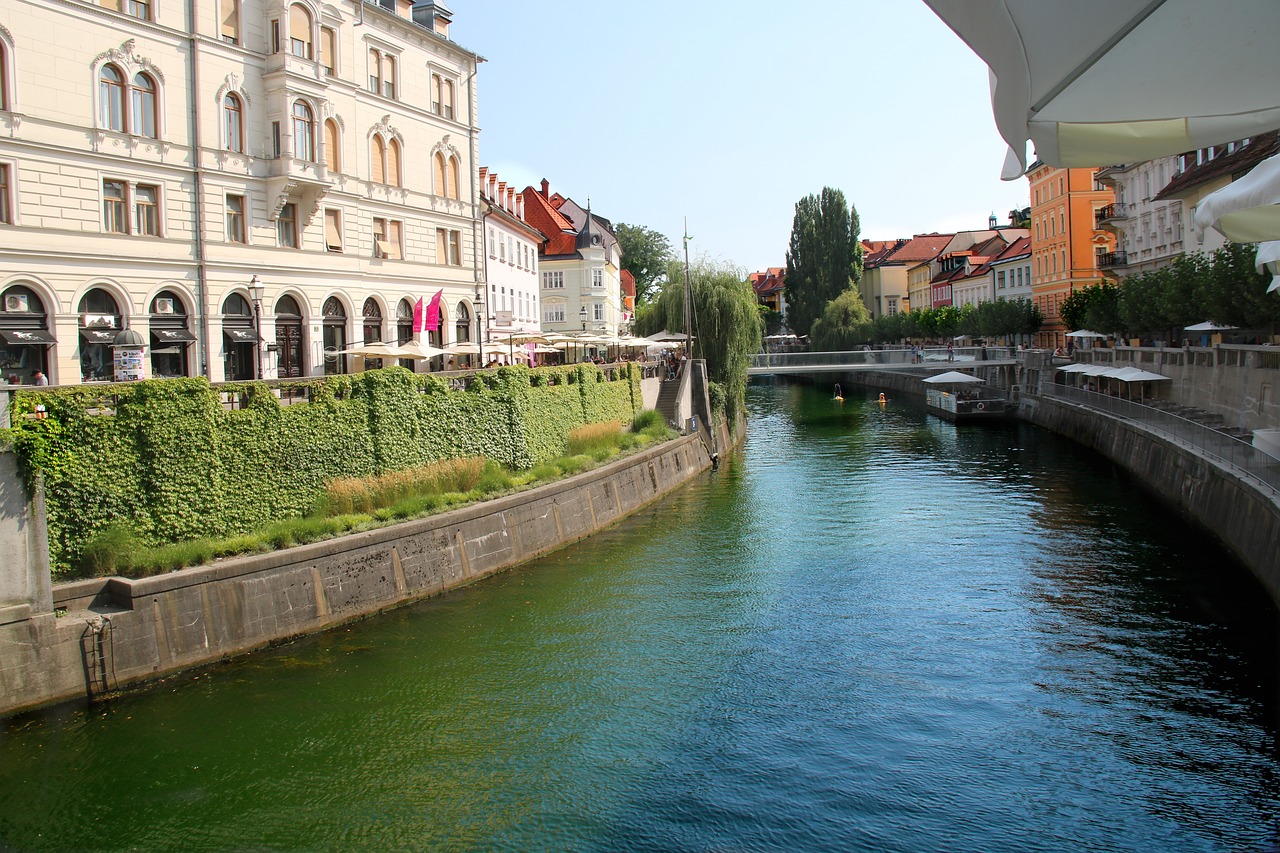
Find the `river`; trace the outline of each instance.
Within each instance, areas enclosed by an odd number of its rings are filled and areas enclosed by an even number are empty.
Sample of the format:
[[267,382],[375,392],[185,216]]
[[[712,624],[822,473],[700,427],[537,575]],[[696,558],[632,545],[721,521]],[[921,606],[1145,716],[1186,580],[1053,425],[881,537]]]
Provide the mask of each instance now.
[[1122,471],[1087,450],[1026,425],[954,427],[896,398],[883,407],[853,391],[841,405],[826,392],[783,383],[749,389],[749,437],[742,452],[713,473],[593,539],[460,591],[202,672],[184,674],[106,704],[54,708],[0,723],[0,850],[1108,851],[1256,851],[1280,849],[1280,621],[1260,587],[1212,538],[1163,507]]

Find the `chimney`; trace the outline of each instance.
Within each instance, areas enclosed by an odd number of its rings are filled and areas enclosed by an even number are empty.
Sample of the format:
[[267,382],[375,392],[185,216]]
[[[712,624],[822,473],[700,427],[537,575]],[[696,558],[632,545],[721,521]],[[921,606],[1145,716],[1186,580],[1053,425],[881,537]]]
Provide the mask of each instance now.
[[505,181],[499,181],[495,199],[500,208],[506,208],[506,194],[507,186]]
[[516,210],[515,203],[515,192],[514,187],[509,187],[507,191],[507,210],[514,215]]
[[549,181],[544,178],[541,182],[541,194],[544,199],[549,198]]
[[523,221],[525,217],[524,202],[524,197],[523,193],[516,194],[516,216]]
[[446,39],[449,35],[449,27],[453,13],[441,0],[420,0],[412,6],[411,12],[414,23],[429,30]]
[[480,190],[481,188],[482,195],[487,195],[485,184],[486,184],[488,169],[487,167],[480,167],[479,172]]

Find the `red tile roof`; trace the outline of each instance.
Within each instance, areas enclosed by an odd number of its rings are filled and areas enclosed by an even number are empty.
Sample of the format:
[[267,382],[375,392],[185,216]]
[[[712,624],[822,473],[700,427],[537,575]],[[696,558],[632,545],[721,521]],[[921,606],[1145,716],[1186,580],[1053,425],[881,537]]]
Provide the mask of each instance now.
[[785,288],[785,268],[769,268],[764,272],[756,272],[749,274],[748,279],[753,290],[758,296],[776,292]]
[[636,283],[633,274],[628,270],[624,269],[620,271],[620,283],[621,291],[624,296],[630,296],[634,298],[636,294]]
[[573,256],[576,252],[576,230],[571,222],[562,214],[537,190],[530,186],[522,191],[526,221],[548,237],[539,252],[546,256]]
[[[897,241],[891,251],[877,258],[875,264],[898,264],[934,260],[952,239],[955,234],[933,234],[916,235],[911,239]],[[864,267],[872,263],[864,258]]]

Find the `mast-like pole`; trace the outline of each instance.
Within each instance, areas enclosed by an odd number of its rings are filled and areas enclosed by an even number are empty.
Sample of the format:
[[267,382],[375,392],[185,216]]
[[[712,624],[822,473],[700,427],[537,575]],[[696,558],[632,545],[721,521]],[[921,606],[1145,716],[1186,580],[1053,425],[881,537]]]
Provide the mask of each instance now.
[[684,317],[686,336],[686,357],[692,359],[691,335],[692,325],[691,319],[692,305],[692,294],[688,250],[688,244],[691,238],[687,231],[687,219],[686,217],[683,240],[685,271]]

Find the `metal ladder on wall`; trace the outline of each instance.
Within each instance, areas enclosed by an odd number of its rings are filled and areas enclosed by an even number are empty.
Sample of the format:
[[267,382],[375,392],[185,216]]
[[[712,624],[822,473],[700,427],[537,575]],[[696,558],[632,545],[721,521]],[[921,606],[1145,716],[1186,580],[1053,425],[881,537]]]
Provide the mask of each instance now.
[[85,674],[86,695],[89,700],[105,694],[110,688],[108,676],[109,663],[111,656],[111,620],[104,616],[98,615],[87,620],[81,638],[82,661]]

